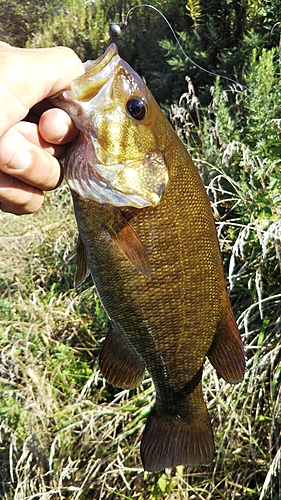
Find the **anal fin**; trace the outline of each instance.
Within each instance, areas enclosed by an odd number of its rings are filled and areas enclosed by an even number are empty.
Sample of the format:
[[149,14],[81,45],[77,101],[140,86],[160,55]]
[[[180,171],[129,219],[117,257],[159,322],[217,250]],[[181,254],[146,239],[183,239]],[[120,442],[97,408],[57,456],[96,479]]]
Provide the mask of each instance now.
[[226,316],[222,326],[217,331],[210,349],[207,355],[211,363],[218,372],[227,382],[235,384],[242,381],[245,373],[245,352],[230,301],[228,294],[227,296],[227,301]]
[[140,385],[143,379],[145,368],[144,364],[135,351],[122,332],[120,332],[110,324],[108,333],[103,345],[99,360],[99,366],[103,376],[111,384],[124,389],[132,389]]

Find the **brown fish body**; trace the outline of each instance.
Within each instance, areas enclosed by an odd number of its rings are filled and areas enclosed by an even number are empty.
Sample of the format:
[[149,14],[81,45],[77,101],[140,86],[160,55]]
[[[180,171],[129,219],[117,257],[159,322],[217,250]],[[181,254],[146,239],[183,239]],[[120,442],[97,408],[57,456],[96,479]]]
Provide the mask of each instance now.
[[[242,379],[245,366],[244,352],[227,293],[216,231],[210,204],[200,177],[188,153],[165,117],[161,113],[161,127],[158,120],[161,153],[168,170],[169,179],[159,202],[143,208],[115,206],[86,199],[73,191],[74,207],[81,240],[78,258],[78,275],[83,279],[84,257],[84,252],[103,305],[111,320],[111,327],[104,344],[100,358],[101,371],[108,381],[120,387],[133,388],[141,382],[146,367],[151,375],[156,389],[156,403],[148,419],[141,444],[141,454],[145,469],[153,471],[181,464],[198,464],[211,462],[213,455],[213,436],[209,418],[202,392],[202,368],[206,354],[222,376],[230,382],[235,383]],[[157,106],[154,100],[150,97],[149,106]],[[86,139],[80,138],[81,144]]]

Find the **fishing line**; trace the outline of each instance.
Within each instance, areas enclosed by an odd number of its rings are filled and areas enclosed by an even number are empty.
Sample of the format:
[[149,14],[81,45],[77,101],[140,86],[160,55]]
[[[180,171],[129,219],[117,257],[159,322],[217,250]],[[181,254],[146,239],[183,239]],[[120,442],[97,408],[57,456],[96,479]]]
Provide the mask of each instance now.
[[132,11],[136,9],[141,7],[145,7],[150,8],[157,12],[161,16],[168,26],[172,33],[179,48],[187,60],[193,65],[199,69],[207,73],[212,76],[216,76],[223,79],[227,80],[235,84],[240,86],[246,90],[251,91],[248,87],[238,82],[231,78],[208,70],[200,65],[190,58],[184,50],[172,26],[168,20],[165,16],[160,10],[153,6],[149,4],[140,4],[134,6],[130,8],[126,15],[125,21],[119,25],[117,24],[112,24],[109,29],[109,33],[112,39],[120,35],[122,29],[126,27],[128,23],[128,19]]

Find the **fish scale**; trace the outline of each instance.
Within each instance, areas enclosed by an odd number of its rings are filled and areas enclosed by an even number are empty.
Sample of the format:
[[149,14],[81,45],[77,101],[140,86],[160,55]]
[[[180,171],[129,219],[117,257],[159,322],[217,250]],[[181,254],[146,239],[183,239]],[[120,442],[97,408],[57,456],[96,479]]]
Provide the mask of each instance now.
[[[119,387],[132,388],[140,384],[146,367],[153,379],[156,395],[155,404],[147,420],[141,443],[141,456],[145,470],[156,471],[181,464],[203,464],[212,461],[214,450],[213,433],[202,391],[202,368],[206,356],[224,379],[232,383],[242,380],[245,368],[244,351],[227,292],[218,240],[210,203],[199,175],[186,149],[163,114],[143,81],[119,55],[115,45],[111,44],[102,57],[86,64],[86,74],[75,80],[69,89],[54,98],[55,104],[69,112],[82,135],[70,149],[66,162],[65,176],[71,188],[79,234],[76,282],[80,282],[86,277],[89,267],[101,301],[110,319],[110,327],[100,355],[100,368],[106,379]],[[134,106],[128,106],[132,99],[138,103],[137,117],[131,116],[128,110],[134,110]],[[110,101],[105,102],[105,89],[109,92]],[[118,167],[118,174],[116,178],[111,174]],[[97,189],[90,190],[93,183],[97,183]]]

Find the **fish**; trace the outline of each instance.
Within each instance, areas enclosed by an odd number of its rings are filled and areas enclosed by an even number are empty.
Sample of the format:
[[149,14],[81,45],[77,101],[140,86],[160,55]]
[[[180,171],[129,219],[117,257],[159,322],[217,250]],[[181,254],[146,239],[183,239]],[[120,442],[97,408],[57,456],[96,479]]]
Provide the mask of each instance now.
[[117,46],[112,42],[101,56],[84,64],[85,73],[71,82],[70,86],[52,98],[53,104],[67,111],[80,132],[76,141],[71,145],[65,161],[65,177],[71,190],[78,229],[76,285],[81,284],[90,272],[102,304],[109,318],[109,329],[99,357],[99,367],[105,379],[115,386],[126,389],[133,389],[141,384],[146,369],[152,378],[155,390],[155,402],[147,419],[140,445],[140,453],[144,470],[155,472],[181,465],[192,466],[211,463],[214,456],[214,437],[210,418],[202,391],[202,373],[206,356],[223,379],[232,384],[242,381],[245,370],[245,352],[228,294],[215,223],[210,202],[200,176],[188,152],[155,100],[142,78],[119,55]]

